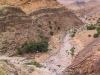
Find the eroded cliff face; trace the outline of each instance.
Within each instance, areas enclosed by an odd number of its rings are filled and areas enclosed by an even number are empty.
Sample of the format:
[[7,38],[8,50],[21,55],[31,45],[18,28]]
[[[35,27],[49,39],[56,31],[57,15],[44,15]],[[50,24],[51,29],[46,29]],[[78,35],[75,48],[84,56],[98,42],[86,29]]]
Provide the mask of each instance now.
[[100,37],[96,39],[85,48],[77,54],[75,58],[72,63],[72,65],[71,65],[65,69],[65,72],[64,70],[62,75],[72,75],[70,74],[75,75],[100,75]]

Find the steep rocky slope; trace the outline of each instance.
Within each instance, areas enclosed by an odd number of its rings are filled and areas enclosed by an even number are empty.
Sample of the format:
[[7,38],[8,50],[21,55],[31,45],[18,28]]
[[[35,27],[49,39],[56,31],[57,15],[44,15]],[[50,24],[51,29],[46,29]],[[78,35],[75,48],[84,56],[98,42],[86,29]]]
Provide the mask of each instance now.
[[76,75],[99,75],[100,73],[100,65],[99,67],[100,63],[100,37],[96,39],[85,48],[81,51],[80,51],[73,61],[72,64],[73,65],[71,65],[64,71],[62,75],[71,75],[69,74]]

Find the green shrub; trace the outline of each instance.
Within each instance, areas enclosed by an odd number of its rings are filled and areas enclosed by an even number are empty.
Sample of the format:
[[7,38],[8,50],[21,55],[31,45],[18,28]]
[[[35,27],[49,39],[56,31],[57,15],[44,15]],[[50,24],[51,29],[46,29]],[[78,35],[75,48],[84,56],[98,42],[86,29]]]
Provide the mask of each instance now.
[[97,28],[95,26],[91,25],[89,26],[87,26],[87,30],[95,30]]
[[48,50],[48,42],[46,41],[40,41],[42,42],[37,42],[37,50],[40,52],[47,52]]
[[42,25],[40,24],[38,24],[38,27],[42,27]]
[[18,55],[22,55],[23,54],[21,49],[18,47],[17,49],[17,53]]
[[100,34],[96,33],[92,36],[95,38],[97,38],[99,35]]
[[75,35],[75,33],[71,34],[71,37],[74,37]]
[[48,27],[51,29],[54,27],[50,26]]
[[51,21],[48,21],[49,24],[51,24]]
[[50,31],[50,35],[52,35],[53,37],[54,33],[55,32]]
[[31,53],[36,52],[38,52],[36,51],[41,52],[47,52],[48,50],[48,42],[46,41],[34,42],[32,41],[28,43],[25,47],[25,51],[26,53],[33,52]]
[[60,27],[58,27],[58,30],[60,30]]
[[91,37],[90,33],[88,36],[89,37]]
[[28,65],[33,65],[39,68],[44,67],[42,65],[35,61],[33,62],[34,61],[27,63],[25,64]]
[[100,27],[99,27],[96,29],[98,34],[100,34]]

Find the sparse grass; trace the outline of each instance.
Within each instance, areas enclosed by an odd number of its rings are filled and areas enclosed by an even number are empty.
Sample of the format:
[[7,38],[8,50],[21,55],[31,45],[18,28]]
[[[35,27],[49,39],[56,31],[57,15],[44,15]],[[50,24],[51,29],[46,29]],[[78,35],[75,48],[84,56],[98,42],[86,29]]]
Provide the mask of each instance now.
[[1,17],[0,20],[5,21],[6,19],[5,15],[4,17]]
[[25,64],[28,65],[33,65],[39,68],[44,67],[42,65],[35,61],[34,62],[32,61],[28,63]]
[[19,13],[18,18],[21,19],[22,17],[21,13],[20,15]]
[[69,74],[72,75],[74,74]]
[[2,43],[2,44],[6,44],[7,42],[7,40],[3,40]]
[[4,71],[0,68],[0,75],[5,75]]

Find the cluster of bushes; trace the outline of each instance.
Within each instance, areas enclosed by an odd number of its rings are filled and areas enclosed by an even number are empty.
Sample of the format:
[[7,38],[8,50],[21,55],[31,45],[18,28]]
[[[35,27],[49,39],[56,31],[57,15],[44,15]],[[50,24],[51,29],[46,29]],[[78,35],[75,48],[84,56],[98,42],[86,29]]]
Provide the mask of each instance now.
[[[95,30],[96,28],[97,33],[94,34],[93,37],[96,38],[99,36],[100,32],[100,27],[96,27],[93,25],[89,25],[91,26],[87,26],[87,30]],[[87,35],[90,37],[91,37],[91,35]]]
[[76,47],[73,47],[70,49],[72,57],[74,56],[75,48]]
[[24,44],[23,44],[21,48],[17,48],[17,52],[20,56],[23,52],[27,53],[31,53],[42,52],[47,52],[48,50],[48,42],[47,41],[43,41],[35,42],[32,41]]
[[89,25],[91,26],[87,26],[87,30],[95,30],[97,28],[93,25]]

